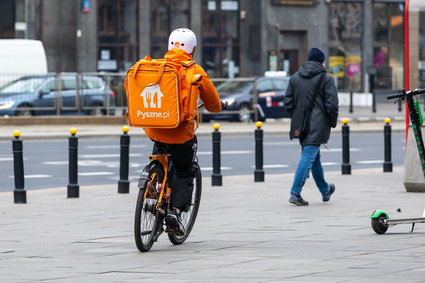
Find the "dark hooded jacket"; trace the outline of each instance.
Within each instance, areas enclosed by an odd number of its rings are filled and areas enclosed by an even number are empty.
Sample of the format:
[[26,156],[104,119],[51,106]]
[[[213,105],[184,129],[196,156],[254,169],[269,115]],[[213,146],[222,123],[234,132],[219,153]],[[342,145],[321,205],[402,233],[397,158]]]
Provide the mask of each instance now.
[[[300,141],[300,145],[320,145],[328,142],[330,135],[331,127],[336,127],[338,115],[338,99],[337,90],[333,78],[327,74],[325,69],[320,63],[309,61],[302,64],[297,73],[292,76],[289,81],[289,85],[284,98],[284,107],[291,117],[291,123],[299,123],[304,117],[304,111],[309,105],[317,84],[322,74],[325,73],[325,75],[311,113],[310,130],[307,136]],[[301,109],[303,111],[297,111]]]

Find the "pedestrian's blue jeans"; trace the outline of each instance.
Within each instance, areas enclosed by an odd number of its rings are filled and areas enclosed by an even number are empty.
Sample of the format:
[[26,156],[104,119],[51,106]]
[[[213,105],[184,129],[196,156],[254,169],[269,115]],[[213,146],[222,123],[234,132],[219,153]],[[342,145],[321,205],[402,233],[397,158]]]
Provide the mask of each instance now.
[[310,169],[312,173],[314,180],[318,188],[322,195],[326,195],[329,191],[329,187],[328,183],[324,180],[324,171],[320,159],[320,145],[307,145],[303,147],[301,157],[296,171],[293,184],[291,190],[291,194],[300,195],[303,187],[308,176]]

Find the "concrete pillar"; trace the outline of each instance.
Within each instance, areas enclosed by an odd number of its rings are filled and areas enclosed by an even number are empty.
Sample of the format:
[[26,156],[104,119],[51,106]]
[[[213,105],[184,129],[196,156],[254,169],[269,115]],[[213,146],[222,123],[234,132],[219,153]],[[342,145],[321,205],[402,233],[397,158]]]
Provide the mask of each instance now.
[[148,55],[151,55],[151,9],[150,0],[139,0],[139,59],[141,59]]
[[[407,192],[425,192],[425,179],[424,174],[422,170],[415,138],[412,128],[410,127],[408,136],[408,140],[405,158],[405,162],[404,185]],[[424,132],[422,129],[422,136],[424,136]]]

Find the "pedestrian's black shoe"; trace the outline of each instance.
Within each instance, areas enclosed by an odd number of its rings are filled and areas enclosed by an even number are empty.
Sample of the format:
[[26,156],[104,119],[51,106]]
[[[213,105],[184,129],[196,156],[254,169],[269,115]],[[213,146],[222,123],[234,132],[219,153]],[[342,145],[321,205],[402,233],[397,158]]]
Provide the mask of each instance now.
[[329,190],[327,194],[325,195],[323,195],[322,200],[323,202],[327,202],[329,201],[331,196],[335,191],[335,185],[331,183],[329,186]]
[[306,201],[300,196],[302,195],[299,195],[291,194],[289,201],[291,203],[295,204],[299,206],[307,206],[309,205],[308,201]]
[[179,236],[183,236],[185,234],[185,230],[180,218],[180,212],[172,208],[165,218],[165,222],[167,227],[167,232],[171,233],[175,233]]

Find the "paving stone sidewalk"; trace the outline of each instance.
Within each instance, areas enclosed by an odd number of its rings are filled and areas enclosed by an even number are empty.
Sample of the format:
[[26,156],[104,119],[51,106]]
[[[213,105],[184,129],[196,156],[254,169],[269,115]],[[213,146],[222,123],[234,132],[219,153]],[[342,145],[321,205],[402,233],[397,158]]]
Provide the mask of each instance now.
[[312,180],[308,180],[302,196],[310,202],[310,207],[298,207],[288,203],[289,189],[294,174],[266,176],[266,182],[254,183],[253,176],[223,177],[223,187],[210,187],[210,176],[204,176],[202,201],[197,221],[191,235],[183,245],[173,246],[163,234],[149,253],[140,253],[135,246],[133,236],[133,220],[137,189],[135,183],[131,183],[130,194],[117,194],[117,185],[81,187],[79,199],[66,199],[66,188],[27,191],[28,204],[13,204],[13,193],[0,193],[0,266],[1,282],[245,282],[425,282],[425,225],[420,223],[412,234],[408,225],[391,226],[385,235],[376,235],[371,228],[369,214],[376,208],[384,209],[393,217],[421,217],[425,204],[425,195],[420,193],[407,193],[402,185],[403,168],[397,167],[393,173],[384,173],[378,169],[354,170],[352,175],[343,175],[339,172],[326,172],[327,180],[336,184],[336,191],[329,203],[321,203],[321,197]]

